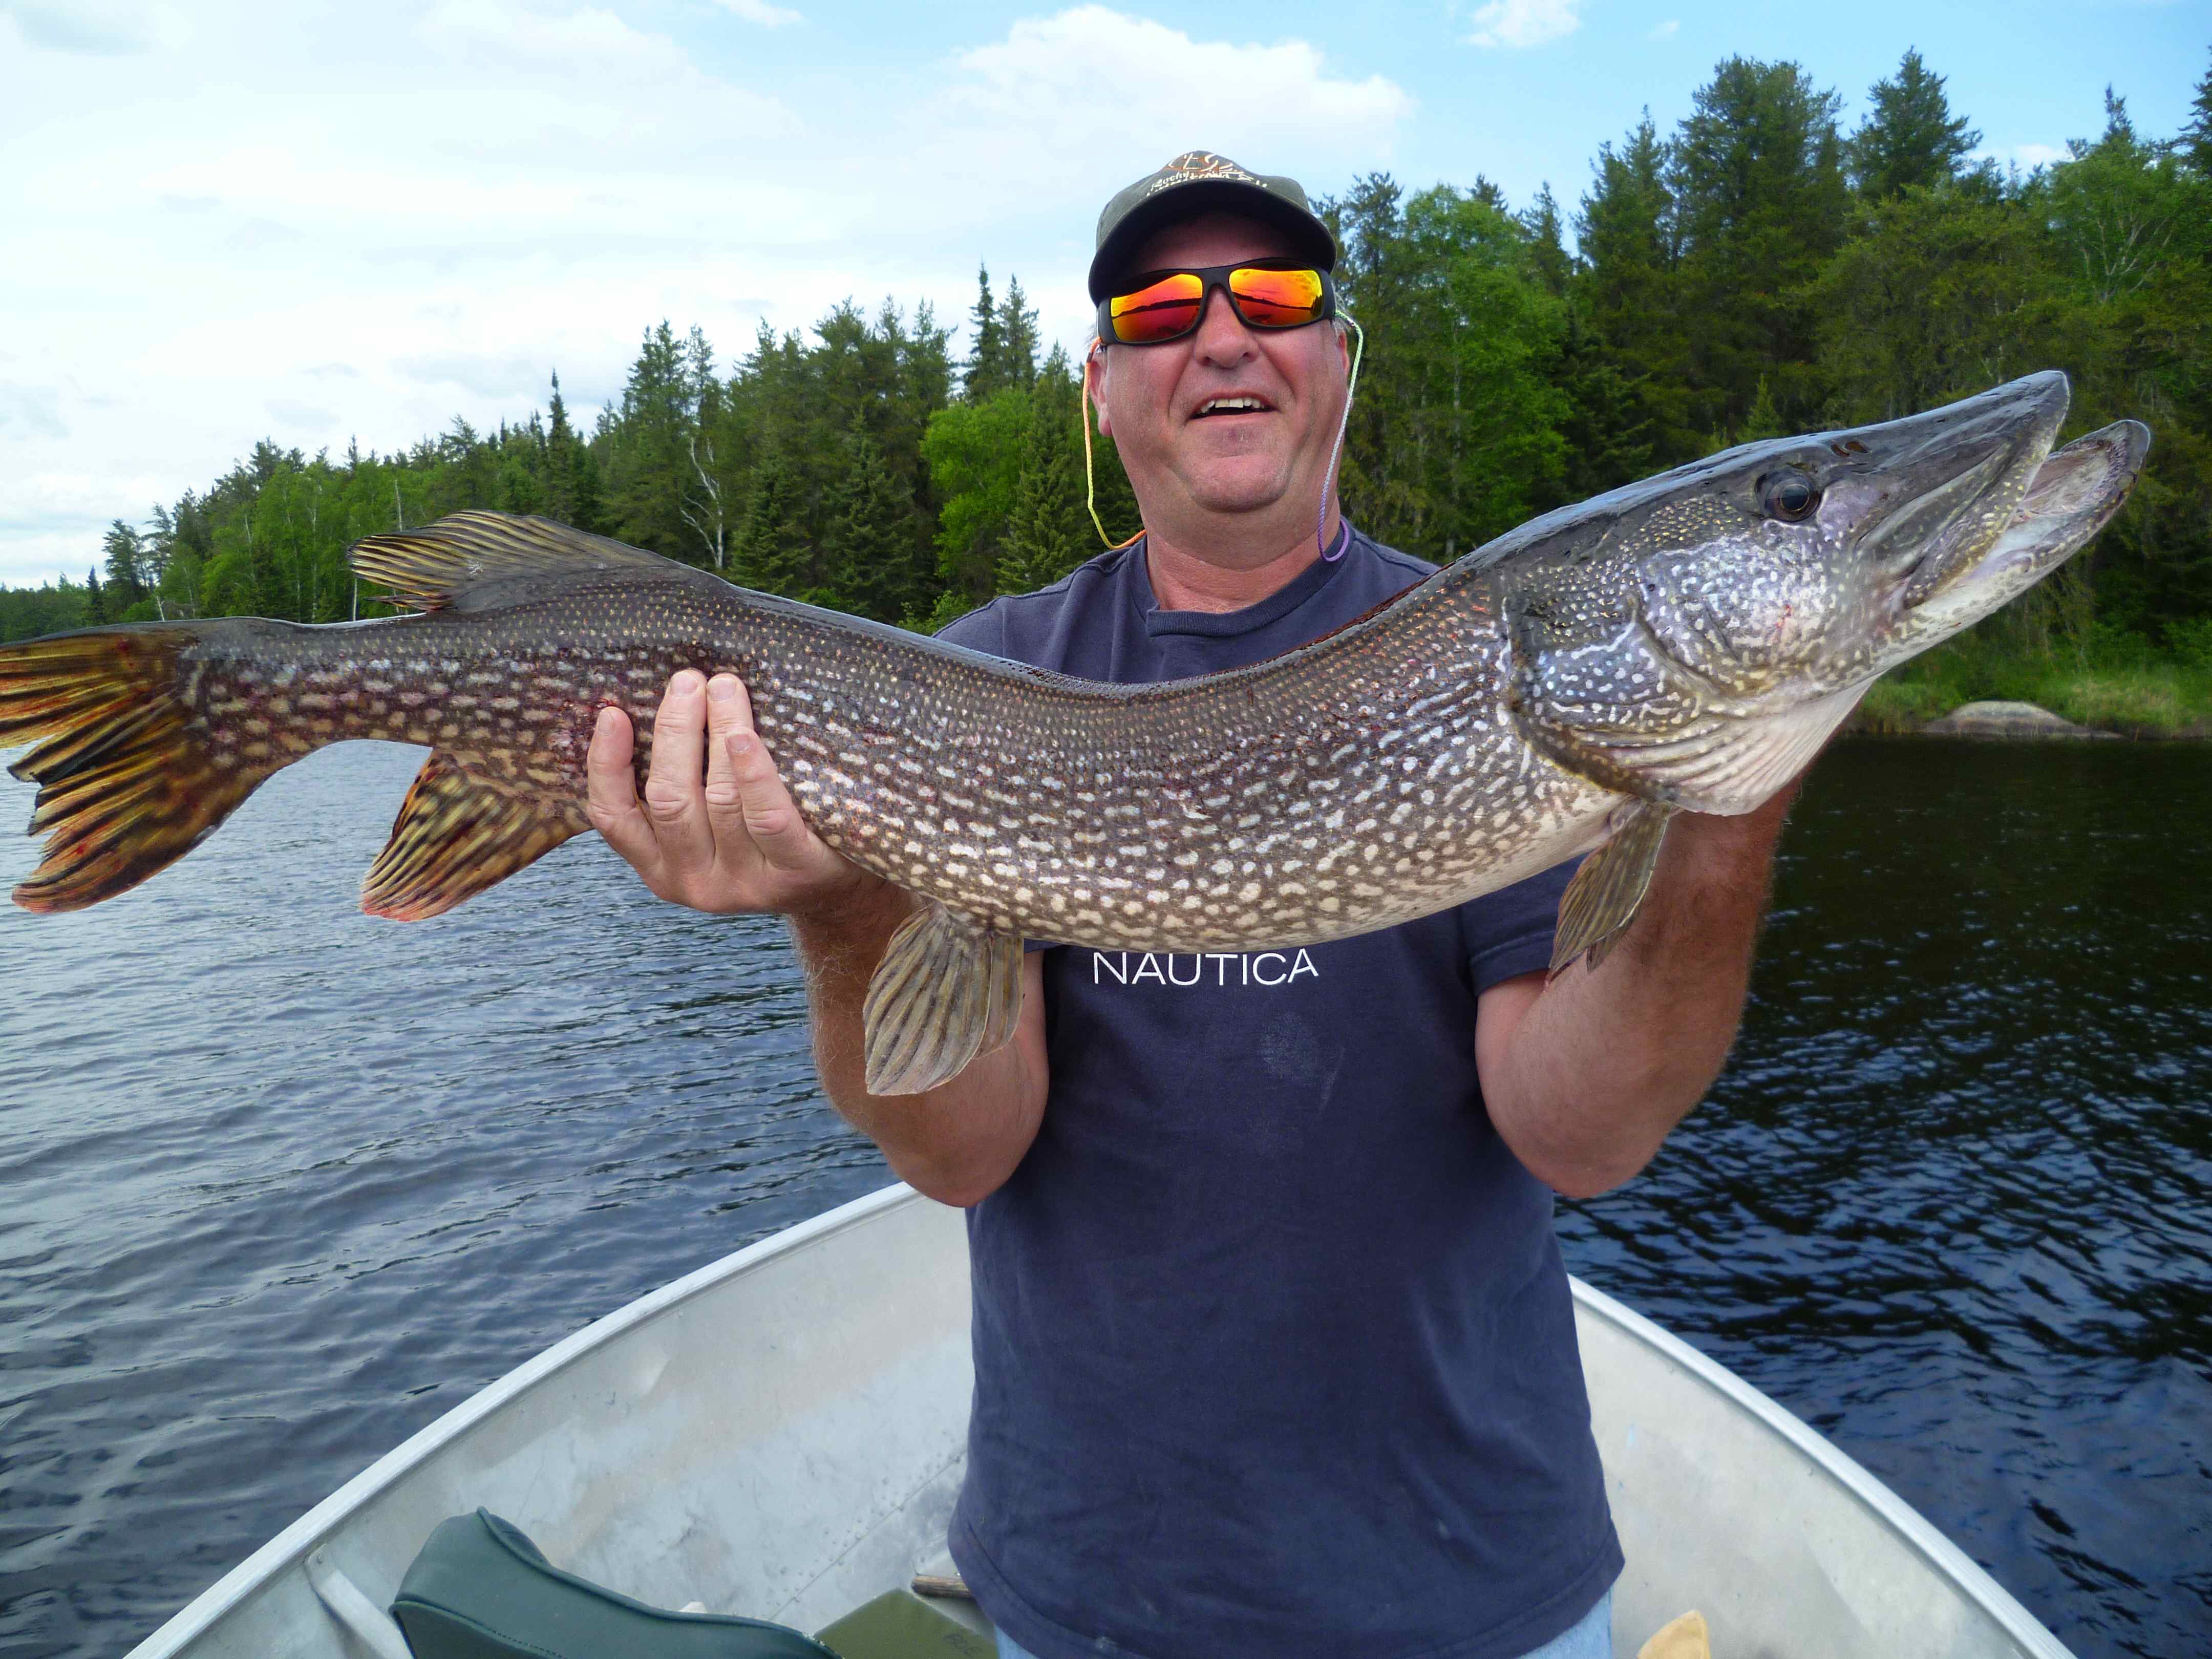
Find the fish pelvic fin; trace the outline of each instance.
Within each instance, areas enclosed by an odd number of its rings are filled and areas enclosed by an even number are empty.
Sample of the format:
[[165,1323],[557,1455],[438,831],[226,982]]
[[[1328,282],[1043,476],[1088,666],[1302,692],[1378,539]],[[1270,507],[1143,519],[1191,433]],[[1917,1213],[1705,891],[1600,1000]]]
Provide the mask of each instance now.
[[390,840],[363,878],[362,908],[368,914],[399,921],[421,921],[447,912],[526,866],[589,827],[582,805],[551,798],[510,794],[466,772],[451,756],[434,750],[411,785],[396,818]]
[[1674,806],[1638,799],[1617,812],[1613,835],[1586,859],[1562,896],[1549,975],[1554,978],[1580,957],[1586,958],[1589,969],[1595,971],[1626,933],[1646,895]]
[[485,511],[465,511],[447,515],[421,529],[371,536],[354,544],[348,553],[349,566],[361,578],[386,586],[391,604],[421,612],[461,608],[472,590],[520,576],[558,571],[665,575],[689,568],[653,553],[538,517]]
[[40,785],[28,832],[46,837],[40,865],[12,893],[17,905],[40,914],[81,909],[138,884],[198,845],[268,776],[296,756],[289,752],[251,759],[236,748],[211,745],[186,698],[179,659],[210,626],[179,623],[84,630],[0,647],[0,749],[27,744],[37,745],[9,769],[15,777]]
[[1023,1003],[1022,939],[995,932],[930,901],[896,929],[871,981],[864,1005],[866,1087],[872,1095],[921,1093],[954,1078],[976,1057],[1004,1045],[1014,1034]]

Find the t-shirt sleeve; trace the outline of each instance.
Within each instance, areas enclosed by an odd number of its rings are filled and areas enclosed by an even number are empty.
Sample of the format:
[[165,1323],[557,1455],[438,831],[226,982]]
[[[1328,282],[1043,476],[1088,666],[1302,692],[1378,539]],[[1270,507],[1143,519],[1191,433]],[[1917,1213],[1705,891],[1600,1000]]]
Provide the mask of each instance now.
[[1006,655],[1006,622],[1002,607],[994,602],[961,617],[939,630],[935,637],[962,647],[1000,656]]
[[1463,905],[1461,913],[1475,994],[1509,979],[1548,968],[1554,943],[1559,901],[1582,860],[1577,857]]

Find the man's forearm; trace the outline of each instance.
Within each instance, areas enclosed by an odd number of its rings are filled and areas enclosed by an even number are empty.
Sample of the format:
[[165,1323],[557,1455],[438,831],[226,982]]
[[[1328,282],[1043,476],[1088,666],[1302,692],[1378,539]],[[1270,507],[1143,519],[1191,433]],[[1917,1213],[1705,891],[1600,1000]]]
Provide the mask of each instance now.
[[1740,1024],[1758,928],[1767,901],[1774,850],[1793,788],[1755,812],[1738,818],[1683,814],[1670,825],[1649,894],[1634,922],[1602,967],[1594,973],[1577,964],[1543,988],[1483,1078],[1493,1121],[1525,1164],[1565,1194],[1586,1196],[1618,1184],[1639,1170],[1717,1077]]
[[[1041,1120],[1045,1091],[1040,1017],[1026,1006],[1016,1039],[977,1059],[951,1082],[920,1096],[875,1096],[866,1089],[864,1010],[867,985],[894,932],[911,912],[912,898],[896,888],[878,886],[852,904],[792,916],[791,927],[806,976],[817,1068],[835,1108],[882,1148],[895,1173],[919,1190],[947,1204],[972,1205],[1000,1185],[1027,1151]],[[1025,998],[1034,991],[1025,963]]]

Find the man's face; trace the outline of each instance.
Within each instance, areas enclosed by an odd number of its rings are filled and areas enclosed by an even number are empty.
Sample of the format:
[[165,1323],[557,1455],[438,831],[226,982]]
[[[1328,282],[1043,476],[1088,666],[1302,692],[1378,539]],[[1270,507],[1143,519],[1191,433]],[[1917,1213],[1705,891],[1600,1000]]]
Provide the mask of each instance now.
[[[1322,323],[1289,330],[1249,330],[1218,289],[1210,292],[1200,328],[1191,336],[1158,345],[1112,345],[1101,354],[1097,381],[1101,429],[1112,435],[1147,517],[1163,526],[1191,513],[1245,515],[1283,504],[1316,512],[1346,389],[1346,355],[1336,329]],[[1213,214],[1166,227],[1138,250],[1127,274],[1296,255],[1287,237],[1258,221]],[[1222,399],[1255,399],[1258,409],[1231,412],[1219,408]]]

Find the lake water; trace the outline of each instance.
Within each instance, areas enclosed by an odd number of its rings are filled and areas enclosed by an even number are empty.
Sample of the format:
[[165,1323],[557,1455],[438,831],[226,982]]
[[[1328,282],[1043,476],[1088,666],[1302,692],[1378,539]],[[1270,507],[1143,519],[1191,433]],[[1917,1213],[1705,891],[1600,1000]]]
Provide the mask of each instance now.
[[[695,917],[653,902],[595,839],[582,840],[443,921],[410,929],[361,917],[355,896],[417,761],[409,751],[356,744],[280,774],[203,850],[144,889],[69,919],[0,913],[0,1659],[119,1654],[274,1532],[398,1441],[532,1353],[645,1290],[886,1181],[883,1164],[819,1099],[805,1052],[803,1001],[778,924]],[[1854,742],[1823,759],[1791,827],[1744,1037],[1714,1094],[1636,1183],[1560,1213],[1569,1265],[1788,1404],[1894,1486],[2086,1656],[2212,1652],[2212,748]],[[27,816],[31,790],[0,778],[0,823]],[[9,839],[0,870],[19,879],[32,848]]]

